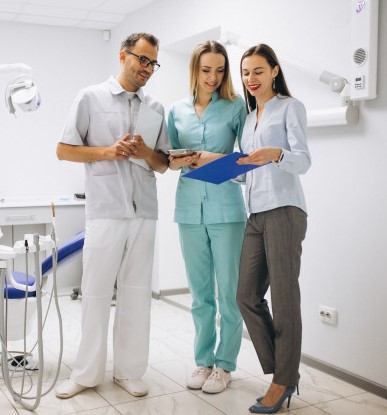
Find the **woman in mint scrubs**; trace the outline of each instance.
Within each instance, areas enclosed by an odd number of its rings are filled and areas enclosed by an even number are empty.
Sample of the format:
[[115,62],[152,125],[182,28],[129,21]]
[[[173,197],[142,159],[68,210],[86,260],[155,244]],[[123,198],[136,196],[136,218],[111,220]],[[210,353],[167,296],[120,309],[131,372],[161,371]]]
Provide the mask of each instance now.
[[[190,290],[193,299],[192,312],[195,328],[195,342],[194,349],[197,368],[188,378],[187,387],[194,389],[200,389],[208,393],[217,393],[225,390],[231,379],[231,372],[235,370],[242,337],[242,320],[236,301],[236,292],[237,288],[240,256],[246,219],[245,207],[240,185],[230,181],[217,185],[183,177],[182,174],[234,151],[234,144],[239,143],[246,116],[245,101],[235,93],[230,76],[229,62],[225,48],[216,41],[208,41],[197,46],[193,52],[190,64],[190,97],[176,103],[171,108],[168,120],[168,129],[174,149],[186,148],[195,150],[195,155],[182,157],[170,157],[170,169],[175,170],[182,169],[176,193],[175,221],[179,226],[180,241]],[[218,311],[220,315],[220,338],[217,346],[216,316]],[[216,295],[218,300],[219,308],[217,308]]]

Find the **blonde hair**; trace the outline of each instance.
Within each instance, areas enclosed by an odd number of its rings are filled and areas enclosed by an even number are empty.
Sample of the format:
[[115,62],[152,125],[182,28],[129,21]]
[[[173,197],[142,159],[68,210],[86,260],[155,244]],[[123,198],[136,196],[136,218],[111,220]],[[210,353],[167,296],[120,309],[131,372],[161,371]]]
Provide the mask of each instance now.
[[227,52],[224,46],[215,41],[207,41],[200,44],[193,51],[190,62],[190,92],[193,97],[194,103],[196,103],[198,92],[198,80],[200,59],[203,54],[208,53],[215,53],[223,55],[225,59],[224,75],[220,86],[218,89],[219,95],[221,99],[232,100],[236,99],[237,95],[234,89],[231,78],[230,71],[230,67]]

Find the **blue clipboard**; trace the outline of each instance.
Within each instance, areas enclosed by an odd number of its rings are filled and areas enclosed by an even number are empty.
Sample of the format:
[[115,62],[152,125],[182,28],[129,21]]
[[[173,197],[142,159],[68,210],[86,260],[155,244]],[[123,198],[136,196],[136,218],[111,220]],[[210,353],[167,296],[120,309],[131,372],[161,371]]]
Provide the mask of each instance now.
[[182,177],[209,182],[215,184],[220,184],[228,180],[232,179],[253,169],[260,167],[260,166],[251,164],[239,165],[236,162],[237,159],[247,156],[247,154],[238,152],[234,152],[211,162],[201,167],[195,169],[187,173],[182,175]]

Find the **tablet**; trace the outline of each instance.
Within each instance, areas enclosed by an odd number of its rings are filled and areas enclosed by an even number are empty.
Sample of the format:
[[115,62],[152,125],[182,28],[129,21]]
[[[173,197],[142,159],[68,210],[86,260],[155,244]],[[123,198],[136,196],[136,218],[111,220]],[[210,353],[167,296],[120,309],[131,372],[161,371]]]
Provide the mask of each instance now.
[[194,151],[190,149],[171,149],[173,150],[168,150],[168,152],[171,156],[176,157],[181,157],[193,155],[195,154],[195,151]]

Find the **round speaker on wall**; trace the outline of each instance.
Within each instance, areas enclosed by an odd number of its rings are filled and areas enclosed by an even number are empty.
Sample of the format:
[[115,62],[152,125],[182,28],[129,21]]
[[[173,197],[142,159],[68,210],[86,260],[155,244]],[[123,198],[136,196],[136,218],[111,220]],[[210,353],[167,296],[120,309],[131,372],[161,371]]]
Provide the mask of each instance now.
[[358,65],[362,65],[366,62],[367,58],[367,53],[365,49],[363,48],[359,48],[355,50],[353,57],[354,62]]

